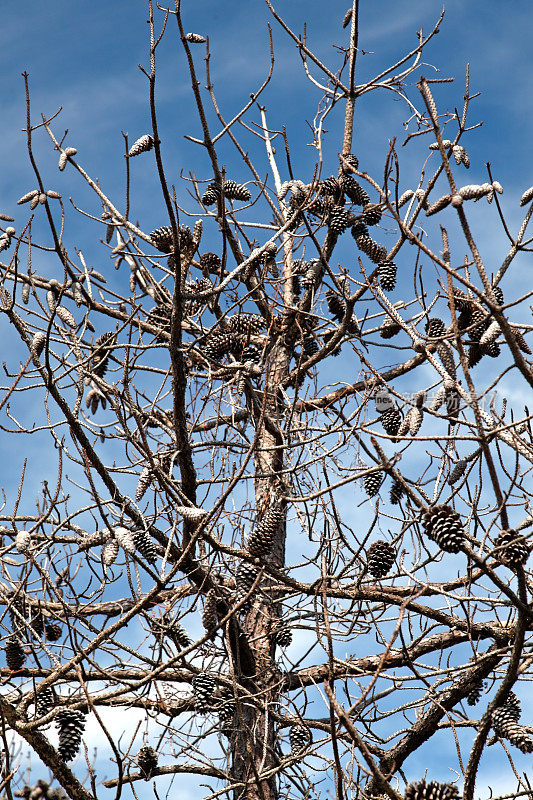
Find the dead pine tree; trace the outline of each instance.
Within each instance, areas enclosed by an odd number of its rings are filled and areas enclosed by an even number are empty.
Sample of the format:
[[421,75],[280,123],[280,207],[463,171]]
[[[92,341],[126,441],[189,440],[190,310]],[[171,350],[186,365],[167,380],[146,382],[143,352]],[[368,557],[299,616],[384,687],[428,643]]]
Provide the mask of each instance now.
[[[508,778],[507,799],[531,796],[529,777],[533,739],[526,694],[531,677],[531,414],[524,400],[533,384],[528,287],[516,279],[529,251],[533,188],[504,199],[497,168],[472,162],[467,151],[479,128],[468,67],[461,108],[449,113],[450,78],[427,78],[432,43],[443,17],[392,63],[367,79],[358,0],[339,14],[338,40],[331,63],[266,0],[266,12],[288,40],[316,97],[307,168],[276,114],[274,40],[265,77],[239,112],[227,118],[217,91],[217,31],[187,32],[193,10],[179,0],[166,10],[148,1],[148,59],[142,66],[150,128],[124,138],[125,196],[117,198],[78,153],[75,130],[60,133],[61,116],[34,115],[29,74],[24,73],[27,152],[34,179],[2,213],[0,298],[6,351],[0,410],[4,452],[11,454],[3,491],[1,555],[3,787],[7,797],[88,800],[106,791],[172,792],[176,781],[207,800],[277,800],[336,796],[336,800],[472,800],[486,789],[493,764]],[[383,87],[404,105],[408,120],[379,143],[359,142],[355,122],[364,118],[367,94]],[[159,65],[177,47],[190,84],[190,105],[170,129],[158,110]],[[167,145],[183,123],[190,161],[177,184]],[[62,172],[89,188],[92,208],[65,202]],[[150,208],[136,190],[136,170],[142,159],[154,166]],[[501,227],[500,252],[485,247],[483,233]],[[402,164],[403,146],[420,160],[420,172]],[[525,213],[518,226],[510,222],[512,202]],[[32,752],[29,774],[20,764],[26,747]],[[57,182],[49,186],[50,165],[57,160]]]

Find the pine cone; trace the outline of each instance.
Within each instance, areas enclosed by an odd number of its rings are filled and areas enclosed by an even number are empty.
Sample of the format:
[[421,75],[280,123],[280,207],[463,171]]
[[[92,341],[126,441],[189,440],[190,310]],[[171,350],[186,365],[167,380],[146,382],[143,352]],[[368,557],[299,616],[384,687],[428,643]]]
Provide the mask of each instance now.
[[492,725],[495,732],[499,737],[507,739],[522,752],[526,754],[533,752],[533,741],[528,734],[525,728],[517,723],[514,719],[514,714],[513,709],[506,706],[503,706],[494,710],[492,714]]
[[26,661],[27,657],[21,642],[19,638],[14,633],[8,637],[5,647],[6,662],[9,669],[15,671],[22,669]]
[[103,377],[107,371],[109,359],[112,352],[112,343],[114,343],[115,337],[115,333],[108,332],[99,336],[95,342],[89,368],[92,373],[99,377]]
[[495,358],[499,356],[501,352],[501,349],[497,342],[490,342],[488,343],[480,344],[479,347],[481,353],[487,355],[492,358]]
[[326,178],[319,183],[318,189],[320,194],[325,195],[330,195],[336,197],[340,196],[341,190],[339,181],[337,177],[332,175]]
[[298,754],[308,749],[312,741],[312,736],[310,730],[302,724],[291,725],[289,732],[289,738],[292,754]]
[[272,549],[275,539],[285,518],[285,503],[279,503],[269,507],[256,527],[249,538],[247,545],[248,552],[253,556],[261,557],[270,553]]
[[380,222],[382,215],[382,209],[380,205],[372,203],[366,203],[363,208],[362,220],[366,225],[371,226],[378,224]]
[[495,557],[502,563],[512,568],[516,568],[519,564],[523,566],[527,561],[530,553],[530,548],[525,538],[517,533],[514,529],[501,531],[495,542],[495,547],[498,548]]
[[516,328],[513,328],[514,337],[518,346],[521,351],[527,354],[532,354],[532,350],[527,343],[524,336],[522,332]]
[[469,331],[469,336],[471,341],[478,343],[490,323],[490,316],[486,314],[481,309],[473,309],[470,316],[470,321],[469,325],[473,326]]
[[28,613],[23,593],[19,593],[10,597],[8,612],[9,611],[10,622],[13,633],[18,634],[26,630],[26,623],[28,619]]
[[250,344],[242,350],[242,362],[246,364],[249,362],[253,364],[259,364],[261,360],[261,352],[257,346],[252,344]]
[[342,190],[352,203],[365,207],[370,201],[369,196],[363,187],[359,184],[357,180],[350,175],[344,174],[340,180],[340,185]]
[[406,190],[406,191],[402,193],[398,200],[398,208],[400,208],[413,198],[414,194],[415,194],[413,190]]
[[150,467],[145,466],[142,470],[139,476],[136,488],[135,494],[135,498],[136,502],[140,502],[147,490],[151,482],[152,476]]
[[481,698],[485,688],[485,681],[481,679],[472,687],[470,692],[467,696],[467,701],[468,705],[473,706],[477,704]]
[[368,496],[371,497],[375,496],[378,492],[381,485],[384,479],[384,475],[380,470],[375,472],[369,473],[364,477],[364,488]]
[[402,419],[399,411],[394,405],[384,411],[381,415],[381,423],[387,434],[393,437],[397,435],[402,421]]
[[64,762],[70,761],[75,758],[78,752],[85,727],[85,716],[81,711],[64,708],[60,710],[56,717],[55,723],[58,730],[59,736],[58,753]]
[[438,337],[443,336],[446,330],[444,322],[439,318],[429,318],[426,323],[425,327],[425,331],[428,337]]
[[206,270],[216,275],[220,274],[222,267],[222,263],[220,258],[217,254],[210,252],[206,252],[200,256],[199,261],[201,267]]
[[449,485],[453,485],[455,483],[461,478],[465,471],[468,463],[465,459],[459,459],[456,463],[451,471],[447,481]]
[[408,425],[409,432],[411,436],[416,436],[422,424],[423,420],[423,413],[421,409],[417,407],[412,407],[408,412],[405,419]]
[[390,570],[396,558],[396,552],[391,544],[383,540],[378,540],[372,543],[367,552],[367,568],[371,575],[377,579],[384,577]]
[[391,317],[387,315],[384,319],[381,326],[380,330],[380,334],[381,338],[385,339],[389,339],[393,337],[399,333],[402,327]]
[[200,34],[198,34],[193,32],[189,32],[184,37],[188,42],[197,44],[206,42],[206,38]]
[[[254,583],[258,575],[259,571],[257,567],[246,562],[241,562],[237,569],[235,577],[235,601],[239,602],[248,594]],[[253,600],[253,594],[241,608],[244,612],[250,607]]]
[[144,560],[152,566],[156,564],[157,552],[156,548],[147,532],[142,530],[132,532],[136,548]]
[[264,330],[266,323],[263,317],[259,314],[250,314],[245,313],[227,318],[227,322],[230,329],[235,332],[241,334],[247,333],[256,334]]
[[396,278],[397,268],[393,261],[383,261],[378,264],[378,278],[381,286],[384,291],[393,291],[396,286]]
[[451,387],[445,389],[445,400],[447,412],[447,416],[455,418],[456,417],[460,408],[460,398],[459,394],[455,388]]
[[26,554],[30,551],[32,542],[31,535],[28,531],[22,529],[16,536],[14,541],[16,549],[19,553]]
[[399,483],[395,481],[390,490],[390,500],[391,504],[395,505],[399,503],[399,501],[403,495],[404,491],[403,492],[403,487]]
[[206,189],[202,197],[202,203],[206,206],[210,206],[216,203],[221,194],[221,189],[219,183],[210,183]]
[[457,311],[472,313],[473,307],[472,300],[467,293],[460,289],[454,287],[453,292],[454,306]]
[[192,680],[193,693],[195,708],[195,712],[205,714],[213,705],[216,682],[212,675],[204,672],[199,672]]
[[167,634],[177,648],[181,650],[191,646],[192,641],[185,629],[178,621],[174,620],[169,626]]
[[452,784],[442,784],[432,781],[429,783],[423,780],[416,783],[410,783],[406,788],[404,796],[405,800],[459,800],[459,795],[457,787]]
[[[213,629],[218,625],[217,602],[216,594],[214,590],[209,590],[205,598],[202,619],[202,624],[206,631],[209,631]],[[216,631],[213,635],[213,638],[216,634]]]
[[446,371],[451,378],[456,379],[456,367],[452,349],[448,342],[441,340],[436,344],[436,351]]
[[46,343],[46,334],[41,331],[37,331],[34,335],[31,342],[30,351],[33,357],[39,358],[43,351]]
[[34,610],[31,615],[30,622],[31,626],[33,630],[37,636],[42,636],[44,632],[44,617],[42,613],[38,610]]
[[341,235],[349,227],[354,223],[354,215],[348,212],[342,206],[335,206],[329,211],[328,221],[328,225],[334,234]]
[[515,693],[511,691],[508,695],[506,700],[504,706],[507,710],[508,716],[514,720],[515,722],[519,720],[522,711],[520,702],[518,698]]
[[443,551],[451,553],[458,553],[461,549],[465,536],[460,516],[449,505],[442,505],[440,506],[434,506],[425,513],[423,519],[425,534],[437,544]]
[[319,349],[319,345],[311,334],[307,334],[303,339],[303,345],[302,352],[304,357],[308,358],[315,354]]
[[224,196],[228,199],[243,201],[250,200],[251,196],[250,192],[245,186],[238,184],[233,180],[229,180],[224,182],[223,188]]
[[[345,155],[340,160],[342,172],[347,174],[352,171],[357,170],[359,166],[359,162],[357,157],[353,153],[349,153]],[[351,13],[350,16],[351,19]]]
[[143,745],[138,752],[136,760],[140,770],[146,781],[150,780],[157,768],[158,764],[158,754],[151,746]]
[[354,224],[351,229],[351,235],[357,243],[357,239],[361,237],[368,236],[368,229],[364,222],[359,218]]
[[145,134],[135,141],[131,147],[128,153],[129,156],[132,157],[136,156],[144,152],[148,152],[153,148],[154,144],[153,137],[149,134]]
[[432,204],[427,206],[426,211],[426,216],[431,216],[437,213],[447,207],[450,203],[453,197],[448,193],[441,197]]
[[286,624],[282,622],[278,622],[274,629],[274,637],[277,645],[284,649],[290,646],[292,642],[293,636],[291,628]]
[[468,353],[468,366],[473,367],[477,365],[483,357],[484,353],[482,349],[478,344],[474,343],[469,346]]
[[504,295],[503,291],[500,286],[494,286],[496,287],[492,287],[492,290],[497,302],[500,306],[504,304]]
[[119,551],[119,547],[118,542],[113,538],[109,538],[104,544],[102,548],[102,560],[105,567],[111,566],[117,558]]
[[226,690],[224,690],[220,702],[217,706],[217,712],[221,728],[221,732],[228,737],[232,735],[236,709],[236,705],[233,696]]
[[173,248],[172,229],[170,226],[163,226],[151,231],[150,238],[153,245],[162,252],[170,254]]
[[135,544],[132,532],[131,530],[122,526],[118,526],[114,528],[114,534],[116,539],[119,544],[125,551],[131,555],[135,554]]
[[355,240],[358,246],[368,257],[372,261],[377,264],[383,261],[387,255],[387,249],[384,247],[377,244],[370,236],[366,235],[367,236],[360,236]]
[[209,335],[202,345],[202,351],[205,357],[216,362],[221,361],[223,357],[229,353],[237,354],[242,350],[245,344],[245,339],[244,335],[239,334],[232,332]]
[[45,632],[47,640],[51,642],[56,642],[61,638],[62,630],[61,625],[56,622],[51,622],[45,625]]
[[345,303],[332,289],[328,289],[325,294],[328,309],[334,318],[340,322],[343,318],[345,313]]
[[35,715],[37,718],[42,717],[50,713],[55,708],[57,701],[54,690],[51,686],[47,686],[35,696]]
[[[171,319],[172,309],[170,305],[164,304],[156,306],[150,310],[146,317],[146,323],[159,329],[163,333],[170,335],[171,325]],[[155,340],[158,342],[163,343],[167,343],[167,337],[156,333]]]
[[326,218],[334,207],[334,200],[332,196],[323,197],[319,196],[312,201],[307,208],[308,213],[324,222]]

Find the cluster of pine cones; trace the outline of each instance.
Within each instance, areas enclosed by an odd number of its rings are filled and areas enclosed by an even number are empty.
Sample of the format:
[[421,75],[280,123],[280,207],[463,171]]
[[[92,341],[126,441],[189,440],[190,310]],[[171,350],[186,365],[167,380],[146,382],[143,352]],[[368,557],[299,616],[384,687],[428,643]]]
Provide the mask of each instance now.
[[[497,341],[501,332],[498,324],[489,312],[485,311],[482,306],[465,292],[455,287],[453,295],[455,307],[459,313],[457,319],[459,330],[464,332],[470,343],[468,350],[468,363],[470,367],[476,366],[484,355],[494,358],[500,356],[501,348]],[[533,353],[519,329],[513,327],[513,333],[518,347],[527,354]],[[496,285],[492,291],[499,305],[503,305],[504,299],[502,288]]]
[[7,666],[13,671],[17,671],[23,668],[28,658],[23,643],[27,636],[32,637],[44,637],[47,642],[55,643],[61,638],[62,632],[61,626],[56,620],[52,619],[37,608],[29,612],[24,596],[21,594],[13,596],[10,602],[9,613],[12,631],[8,637],[4,647]]

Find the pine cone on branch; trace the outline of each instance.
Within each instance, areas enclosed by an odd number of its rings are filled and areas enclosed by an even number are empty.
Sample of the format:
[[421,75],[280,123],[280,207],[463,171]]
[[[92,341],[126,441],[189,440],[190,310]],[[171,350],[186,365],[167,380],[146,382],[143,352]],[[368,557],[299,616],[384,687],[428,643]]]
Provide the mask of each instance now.
[[13,634],[8,637],[5,647],[6,662],[9,669],[15,672],[23,668],[27,657],[19,637]]
[[[217,607],[217,600],[215,590],[209,590],[205,598],[202,617],[202,624],[206,631],[209,631],[217,627],[218,622]],[[212,636],[216,636],[216,631]]]
[[247,187],[239,184],[233,180],[224,181],[223,187],[223,191],[225,198],[232,200],[246,201],[251,199],[251,195]]
[[391,504],[396,505],[398,504],[404,493],[403,488],[401,484],[395,481],[390,490],[390,500]]
[[465,536],[460,516],[448,505],[432,506],[424,515],[423,520],[424,524],[425,534],[431,539],[443,550],[450,553],[458,553],[461,549]]
[[149,134],[145,134],[135,141],[131,147],[128,153],[129,157],[134,157],[142,153],[150,151],[154,147],[154,142],[153,137]]
[[492,725],[495,732],[500,738],[507,739],[523,753],[528,754],[533,752],[533,740],[529,735],[526,729],[515,721],[513,709],[505,705],[494,710],[492,714]]
[[[247,596],[256,580],[259,573],[259,569],[253,565],[243,561],[239,565],[235,577],[235,601],[239,602]],[[253,602],[253,596],[252,594],[241,608],[246,612]]]
[[158,765],[158,754],[151,746],[143,745],[139,750],[136,758],[139,769],[145,780],[148,781],[154,774]]
[[496,550],[495,555],[500,562],[514,569],[519,565],[523,566],[527,561],[529,557],[531,548],[524,537],[520,535],[513,529],[501,531],[495,542],[495,546]]
[[216,683],[214,677],[208,673],[204,672],[199,672],[192,680],[193,694],[196,713],[204,714],[212,708],[214,703],[214,695],[216,687]]
[[384,429],[387,434],[394,437],[398,434],[402,420],[400,413],[396,406],[392,406],[384,411],[381,415],[381,423]]
[[271,552],[274,542],[281,526],[285,518],[285,503],[278,503],[269,507],[256,527],[250,536],[247,545],[248,552],[253,556],[261,557],[267,555]]
[[136,530],[133,534],[136,549],[137,549],[140,555],[149,564],[153,566],[156,564],[157,554],[157,550],[148,533],[142,530]]
[[59,739],[58,750],[60,756],[64,762],[72,761],[77,754],[81,743],[82,735],[85,729],[85,716],[81,711],[65,708],[60,710],[56,717],[56,726],[58,730]]
[[432,781],[427,784],[425,780],[415,783],[410,783],[406,788],[404,796],[405,800],[459,800],[459,793],[457,787],[453,784],[442,784]]
[[381,326],[380,330],[380,334],[381,338],[385,339],[389,339],[393,337],[399,333],[402,327],[397,323],[395,319],[387,315],[384,319]]
[[340,187],[343,192],[354,205],[364,206],[370,202],[369,194],[365,190],[352,175],[343,174],[340,180]]
[[383,540],[378,540],[372,543],[367,552],[367,568],[371,575],[378,579],[384,577],[390,570],[396,558],[396,552],[393,546],[389,543]]
[[481,679],[476,682],[467,696],[467,701],[468,705],[473,706],[477,704],[481,698],[482,695],[485,688],[485,681]]
[[295,755],[303,753],[304,751],[308,749],[312,741],[312,736],[310,730],[306,726],[299,724],[291,726],[289,730],[289,739],[291,747],[291,752]]
[[393,291],[396,286],[396,280],[397,268],[393,261],[383,261],[378,264],[378,278],[381,286],[384,291]]
[[384,475],[381,471],[377,471],[367,474],[364,478],[364,487],[365,491],[369,497],[373,497],[377,494],[382,483],[384,479]]

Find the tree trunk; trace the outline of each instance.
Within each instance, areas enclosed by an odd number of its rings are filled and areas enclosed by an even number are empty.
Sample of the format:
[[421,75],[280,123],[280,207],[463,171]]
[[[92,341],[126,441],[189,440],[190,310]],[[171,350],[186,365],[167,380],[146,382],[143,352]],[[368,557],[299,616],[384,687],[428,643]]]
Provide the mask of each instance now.
[[[279,671],[275,664],[275,643],[274,630],[278,617],[276,598],[269,589],[272,582],[267,575],[263,575],[251,607],[241,624],[254,655],[256,670],[254,681],[249,681],[249,690],[253,697],[251,702],[245,699],[239,710],[232,742],[232,777],[245,785],[234,791],[234,800],[275,800],[278,794],[275,776],[259,781],[259,775],[275,768],[279,761],[276,745],[276,727],[272,713],[279,708]],[[262,420],[259,408],[255,414],[255,422],[262,426],[255,453],[255,491],[257,519],[259,519],[280,493],[287,493],[281,474],[283,462],[282,435],[275,432],[271,423],[277,427],[281,419],[282,403],[278,387],[288,373],[290,351],[280,335],[270,354],[265,383],[266,400],[264,412],[269,421]],[[283,568],[285,561],[286,522],[279,529],[271,553],[260,560]]]

